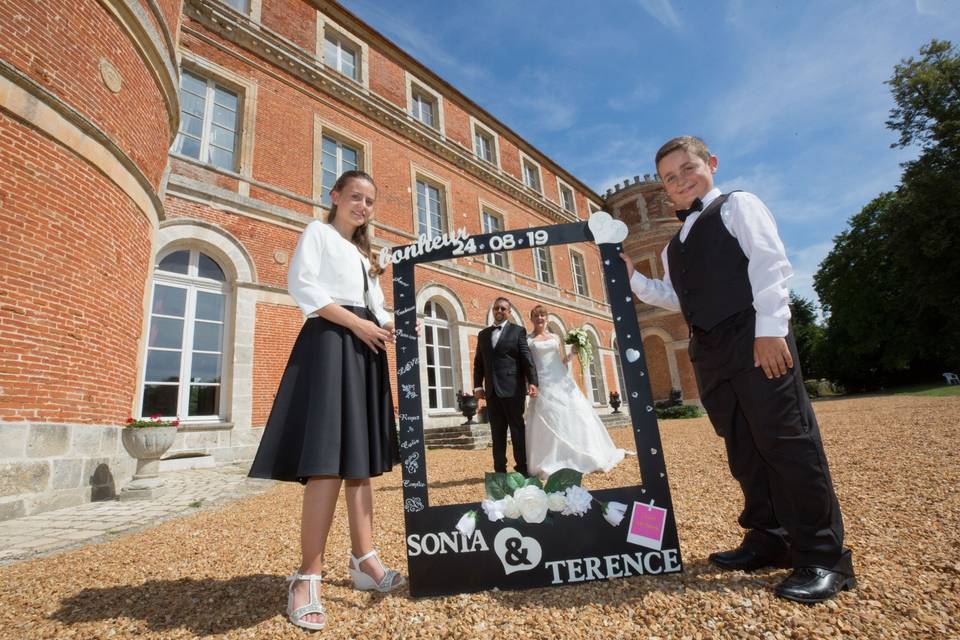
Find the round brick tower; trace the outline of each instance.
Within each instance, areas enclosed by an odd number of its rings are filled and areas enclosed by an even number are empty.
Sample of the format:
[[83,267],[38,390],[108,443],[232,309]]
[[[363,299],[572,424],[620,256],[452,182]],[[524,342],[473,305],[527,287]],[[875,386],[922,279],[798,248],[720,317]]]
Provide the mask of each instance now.
[[[668,203],[662,185],[655,176],[635,176],[632,184],[628,179],[606,192],[605,209],[628,225],[629,235],[624,244],[625,252],[631,257],[638,271],[649,277],[663,278],[663,267],[660,257],[661,251],[681,226]],[[636,300],[635,304],[643,337],[643,342],[654,399],[661,400],[669,398],[671,389],[679,389],[685,401],[695,400],[699,397],[693,370],[687,354],[688,334],[687,325],[680,314],[648,305]]]
[[176,44],[182,0],[78,0],[64,4],[37,0],[13,0],[0,3],[0,479],[0,520],[108,495],[119,487],[133,464],[118,445],[117,428],[133,410],[146,292],[155,234],[162,215],[161,189],[170,145],[180,122]]

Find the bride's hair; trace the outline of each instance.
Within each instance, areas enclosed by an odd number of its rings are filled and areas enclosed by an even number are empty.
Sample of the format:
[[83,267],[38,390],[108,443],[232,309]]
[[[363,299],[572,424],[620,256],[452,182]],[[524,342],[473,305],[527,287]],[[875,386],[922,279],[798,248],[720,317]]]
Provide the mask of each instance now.
[[548,315],[548,311],[545,306],[541,305],[537,305],[531,309],[530,314],[530,318],[532,321],[535,315],[541,312],[545,315]]

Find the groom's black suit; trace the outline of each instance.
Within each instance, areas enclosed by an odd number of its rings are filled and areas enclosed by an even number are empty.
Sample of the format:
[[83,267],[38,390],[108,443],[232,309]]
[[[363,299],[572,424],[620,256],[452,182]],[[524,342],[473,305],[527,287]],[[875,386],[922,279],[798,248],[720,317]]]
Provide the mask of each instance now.
[[491,427],[493,447],[494,468],[495,472],[506,472],[506,436],[508,427],[512,441],[516,471],[527,476],[527,465],[525,445],[524,407],[528,384],[538,385],[537,373],[527,343],[527,334],[524,328],[509,322],[504,322],[496,345],[491,344],[494,327],[487,327],[479,333],[474,363],[474,389],[484,388],[488,417]]

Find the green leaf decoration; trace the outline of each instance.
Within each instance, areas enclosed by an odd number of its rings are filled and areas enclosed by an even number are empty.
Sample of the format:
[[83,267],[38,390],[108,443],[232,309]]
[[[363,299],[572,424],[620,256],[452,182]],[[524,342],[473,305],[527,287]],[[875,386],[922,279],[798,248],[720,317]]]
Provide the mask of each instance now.
[[507,474],[503,473],[498,473],[486,472],[484,482],[487,498],[491,500],[498,500],[502,499],[507,495],[512,493],[507,484]]
[[531,477],[526,479],[526,486],[535,486],[543,490],[543,484],[538,477]]
[[506,481],[508,489],[508,493],[511,495],[518,489],[524,487],[526,484],[526,478],[521,473],[514,472],[506,474]]
[[582,473],[572,469],[565,468],[560,470],[549,476],[544,489],[545,493],[564,492],[568,487],[581,484],[582,478]]

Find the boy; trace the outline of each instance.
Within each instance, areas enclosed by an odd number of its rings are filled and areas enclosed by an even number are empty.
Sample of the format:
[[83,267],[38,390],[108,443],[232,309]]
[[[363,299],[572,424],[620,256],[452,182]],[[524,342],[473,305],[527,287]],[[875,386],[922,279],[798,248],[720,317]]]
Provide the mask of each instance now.
[[725,569],[750,571],[791,562],[794,571],[776,587],[777,596],[805,603],[822,602],[855,585],[851,554],[843,545],[843,524],[812,406],[804,388],[794,338],[790,329],[789,294],[785,282],[793,273],[770,212],[756,196],[744,192],[722,193],[712,185],[718,162],[699,138],[684,136],[668,141],[656,154],[656,167],[670,201],[684,210],[676,212],[683,226],[663,251],[664,280],[649,279],[634,270],[632,262],[623,254],[633,291],[643,302],[682,312],[690,330],[689,355],[696,374],[701,400],[716,431],[725,441],[731,473],[741,486],[746,504],[738,520],[747,533],[736,549],[710,554],[709,561]]

